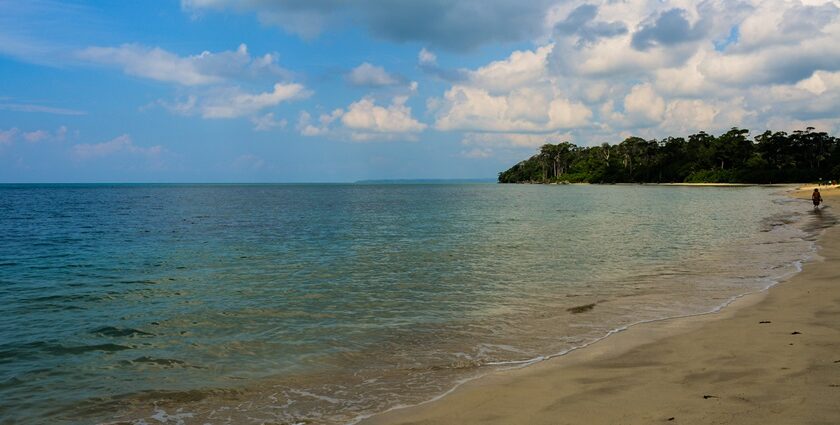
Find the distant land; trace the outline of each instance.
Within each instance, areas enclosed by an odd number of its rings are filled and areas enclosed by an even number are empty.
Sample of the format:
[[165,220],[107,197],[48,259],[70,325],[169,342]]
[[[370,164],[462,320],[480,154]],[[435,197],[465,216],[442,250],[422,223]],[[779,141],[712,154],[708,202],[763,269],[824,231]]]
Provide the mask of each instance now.
[[498,179],[499,183],[554,183],[558,182],[615,183],[798,183],[840,180],[840,139],[823,132],[815,132],[812,127],[790,133],[766,131],[749,139],[749,130],[736,127],[717,137],[701,131],[687,137],[668,137],[661,140],[648,140],[638,137],[630,137],[619,143],[612,145],[605,143],[599,146],[581,147],[568,142],[543,145],[537,154],[500,173]]
[[470,179],[383,179],[361,180],[354,182],[356,184],[451,184],[460,183],[464,184],[469,183],[496,183],[498,179],[490,178],[474,178]]

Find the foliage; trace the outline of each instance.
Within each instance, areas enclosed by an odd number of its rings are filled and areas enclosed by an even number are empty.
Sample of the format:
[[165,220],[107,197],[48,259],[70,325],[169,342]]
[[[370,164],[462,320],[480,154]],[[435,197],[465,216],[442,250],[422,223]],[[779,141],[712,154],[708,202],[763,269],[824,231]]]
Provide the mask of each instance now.
[[568,142],[543,145],[537,154],[500,173],[498,180],[502,183],[515,183],[588,182],[592,183],[645,182],[676,182],[767,183],[802,182],[840,179],[840,139],[810,128],[791,133],[766,131],[750,139],[748,130],[734,128],[718,137],[702,132],[685,137],[669,137],[662,140],[647,140],[633,136],[615,145],[603,144],[599,146],[580,147]]

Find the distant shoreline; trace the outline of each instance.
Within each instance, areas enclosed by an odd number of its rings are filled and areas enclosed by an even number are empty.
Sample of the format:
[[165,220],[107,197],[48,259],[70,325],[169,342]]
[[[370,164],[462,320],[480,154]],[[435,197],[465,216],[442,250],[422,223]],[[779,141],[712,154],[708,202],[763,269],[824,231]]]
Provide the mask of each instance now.
[[793,187],[836,187],[836,185],[832,186],[825,185],[821,186],[798,183],[770,183],[766,184],[756,183],[670,183],[630,183],[626,182],[618,183],[589,183],[585,182],[567,183],[549,182],[551,183],[533,182],[520,182],[516,183],[499,183],[502,184],[523,184],[546,185],[593,185],[616,186],[673,186],[696,187]]
[[360,180],[354,182],[351,184],[453,184],[476,183],[497,183],[497,179],[493,178],[472,178],[468,179],[382,179]]

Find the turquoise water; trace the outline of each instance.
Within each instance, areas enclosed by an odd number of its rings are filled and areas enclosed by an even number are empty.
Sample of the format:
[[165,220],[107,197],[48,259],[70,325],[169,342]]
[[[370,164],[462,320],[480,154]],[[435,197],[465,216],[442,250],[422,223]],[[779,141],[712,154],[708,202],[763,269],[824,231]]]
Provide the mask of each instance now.
[[[778,188],[704,188],[641,186],[559,186],[467,184],[441,185],[0,185],[0,382],[0,424],[21,423],[348,423],[395,406],[418,403],[446,392],[461,382],[500,368],[526,364],[591,342],[614,330],[638,322],[714,310],[740,294],[760,290],[795,272],[799,263],[814,253],[814,234],[832,219],[828,211],[817,213],[805,202],[785,198]],[[568,309],[591,305],[579,314]]]

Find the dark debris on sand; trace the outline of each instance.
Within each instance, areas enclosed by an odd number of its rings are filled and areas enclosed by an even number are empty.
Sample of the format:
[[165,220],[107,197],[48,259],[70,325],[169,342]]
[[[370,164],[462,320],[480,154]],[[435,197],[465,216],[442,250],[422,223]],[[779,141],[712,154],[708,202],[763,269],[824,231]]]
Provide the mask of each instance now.
[[586,312],[590,311],[594,308],[596,304],[594,303],[590,303],[592,304],[589,304],[573,307],[567,309],[567,311],[572,313],[573,314],[577,314]]

